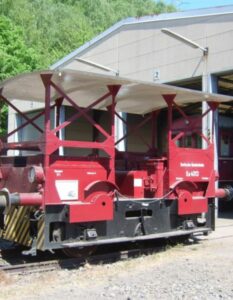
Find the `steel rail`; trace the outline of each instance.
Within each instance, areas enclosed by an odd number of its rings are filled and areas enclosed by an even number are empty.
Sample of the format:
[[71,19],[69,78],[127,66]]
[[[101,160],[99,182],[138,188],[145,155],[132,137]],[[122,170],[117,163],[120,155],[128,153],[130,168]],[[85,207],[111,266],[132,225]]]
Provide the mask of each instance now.
[[12,265],[0,265],[0,272],[2,271],[10,274],[25,275],[35,273],[39,273],[52,271],[66,269],[75,269],[85,265],[87,263],[92,264],[96,264],[111,263],[132,258],[138,257],[142,255],[147,255],[166,250],[165,249],[165,246],[159,247],[148,248],[142,249],[133,249],[121,251],[112,252],[112,253],[93,255],[88,257],[59,259],[36,262],[24,263]]

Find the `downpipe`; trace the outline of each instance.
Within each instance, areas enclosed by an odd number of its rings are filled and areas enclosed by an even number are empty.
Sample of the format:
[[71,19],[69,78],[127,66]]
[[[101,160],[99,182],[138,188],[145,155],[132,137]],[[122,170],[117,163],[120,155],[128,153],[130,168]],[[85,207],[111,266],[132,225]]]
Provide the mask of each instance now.
[[42,195],[39,193],[14,193],[10,194],[8,190],[8,189],[5,188],[0,191],[0,208],[6,208],[8,209],[13,206],[41,206],[42,204]]

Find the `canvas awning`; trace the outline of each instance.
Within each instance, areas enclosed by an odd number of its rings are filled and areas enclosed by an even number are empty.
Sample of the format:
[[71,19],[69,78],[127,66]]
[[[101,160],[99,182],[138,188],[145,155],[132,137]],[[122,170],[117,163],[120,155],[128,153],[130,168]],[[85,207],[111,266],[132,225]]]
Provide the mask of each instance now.
[[[70,70],[54,71],[44,71],[22,74],[5,81],[0,84],[0,88],[3,88],[2,94],[9,100],[24,100],[40,102],[44,102],[45,94],[45,88],[41,79],[41,74],[52,74],[52,81],[58,86],[72,99],[81,107],[86,107],[94,101],[108,92],[108,85],[122,85],[116,97],[117,104],[116,109],[117,111],[140,114],[144,114],[156,110],[163,108],[167,106],[162,95],[167,94],[176,94],[175,101],[178,105],[187,105],[193,103],[205,101],[222,102],[228,102],[233,100],[233,97],[216,94],[212,94],[186,89],[176,87],[163,84],[145,82],[118,77],[87,72]],[[95,109],[105,109],[111,102],[111,98],[109,97],[98,105]],[[51,101],[55,100],[59,95],[56,90],[51,88]],[[69,104],[65,102],[63,104]]]

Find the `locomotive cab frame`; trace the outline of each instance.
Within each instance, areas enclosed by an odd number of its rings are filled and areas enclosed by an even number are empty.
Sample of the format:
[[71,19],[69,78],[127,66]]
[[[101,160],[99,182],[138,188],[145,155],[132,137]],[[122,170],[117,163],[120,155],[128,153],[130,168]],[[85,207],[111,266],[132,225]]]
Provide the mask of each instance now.
[[[0,179],[1,237],[31,247],[27,254],[35,255],[37,250],[69,249],[158,238],[193,234],[198,232],[207,233],[214,229],[214,197],[232,196],[232,189],[215,189],[217,173],[214,169],[214,155],[213,138],[204,136],[186,114],[182,107],[194,102],[208,101],[208,110],[199,119],[216,109],[219,102],[232,100],[230,97],[204,93],[158,84],[152,84],[121,78],[68,70],[60,71],[45,71],[22,75],[3,83],[0,95],[0,99],[21,115],[25,122],[2,139],[0,147],[1,152]],[[61,130],[83,117],[93,130],[91,140],[69,140],[61,139]],[[44,109],[31,118],[17,108],[12,99],[44,102]],[[30,124],[40,132],[40,139],[31,141],[7,142],[8,138]],[[205,149],[194,147],[179,147],[178,141],[190,131],[195,132],[200,138],[205,140],[207,145]],[[135,149],[119,151],[116,146],[124,140],[127,146],[127,138],[133,134],[139,136],[138,143],[144,143],[148,149],[140,153]],[[68,105],[74,108],[74,114],[63,122],[59,121],[61,105]],[[131,114],[142,115],[140,122],[131,126],[122,116],[120,112]],[[174,111],[178,112],[183,118],[185,126],[178,133],[174,126]],[[95,111],[105,111],[108,117],[107,126],[103,126],[95,117]],[[125,134],[117,140],[115,124],[116,118],[124,124]],[[81,155],[63,155],[66,148],[79,150],[88,149],[87,154],[81,151]],[[150,124],[150,140],[146,139],[139,131],[146,125]],[[160,121],[166,114],[166,130],[161,130],[159,126]],[[51,126],[51,109],[56,110],[55,125]],[[44,115],[44,127],[40,128],[35,121]],[[159,147],[158,137],[163,140],[164,148]],[[29,151],[32,155],[24,155],[25,151]]]

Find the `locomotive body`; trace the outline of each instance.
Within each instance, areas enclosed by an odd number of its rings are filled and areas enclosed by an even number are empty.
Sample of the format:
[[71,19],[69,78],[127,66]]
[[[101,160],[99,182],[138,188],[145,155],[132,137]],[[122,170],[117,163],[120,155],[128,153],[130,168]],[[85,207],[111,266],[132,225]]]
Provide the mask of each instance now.
[[[232,118],[224,115],[219,115],[218,120],[218,143],[217,147],[218,155],[219,187],[231,186],[233,183],[233,134],[232,130],[233,126],[233,122]],[[186,136],[181,138],[179,142],[179,146],[184,147],[189,147],[192,145],[197,148],[201,146],[202,142],[200,136],[196,135],[195,132],[190,131]],[[185,128],[185,121],[179,118],[174,123],[174,131],[177,132]],[[196,122],[197,128],[200,132],[202,131],[201,120],[198,121],[198,116],[194,115],[190,115],[189,118],[192,122]]]
[[[35,127],[42,134],[37,141],[1,142],[0,187],[1,223],[1,237],[31,247],[27,254],[35,255],[37,250],[71,249],[114,243],[133,242],[141,240],[192,234],[196,232],[208,232],[214,229],[214,197],[232,196],[232,189],[215,189],[216,173],[213,166],[214,152],[212,137],[205,137],[198,129],[197,134],[206,141],[207,147],[203,149],[196,147],[179,147],[177,142],[191,129],[196,130],[180,106],[197,101],[204,101],[208,98],[209,108],[204,115],[216,109],[218,101],[231,101],[230,97],[213,95],[205,95],[201,93],[162,85],[148,84],[124,79],[66,70],[61,73],[52,71],[22,75],[4,83],[0,96],[6,103],[23,116],[26,121],[15,130],[9,133],[8,138],[29,124]],[[62,140],[60,133],[66,127],[79,118],[84,118],[92,129],[89,140]],[[17,109],[11,99],[39,101],[45,103],[44,110],[31,118]],[[147,150],[143,152],[127,151],[127,140],[131,134],[140,136],[140,141],[146,145]],[[174,110],[178,111],[186,121],[187,128],[175,133],[173,115]],[[142,115],[141,120],[131,128],[119,112]],[[68,119],[61,122],[60,109],[62,104],[72,106],[76,112]],[[122,137],[116,139],[115,122],[116,118],[125,124],[126,131]],[[159,126],[160,110],[166,116],[167,130],[166,137],[160,134]],[[104,110],[108,117],[107,126],[102,126],[95,117],[95,113]],[[145,124],[150,126],[150,142],[138,133]],[[158,134],[163,141],[166,139],[166,147],[161,152],[157,138]],[[44,114],[44,127],[40,128],[34,121]],[[74,155],[65,155],[64,148],[80,150]],[[126,142],[125,151],[118,151],[117,146],[122,141]],[[55,125],[51,124],[51,109],[56,110]],[[82,128],[77,126],[77,132]]]

